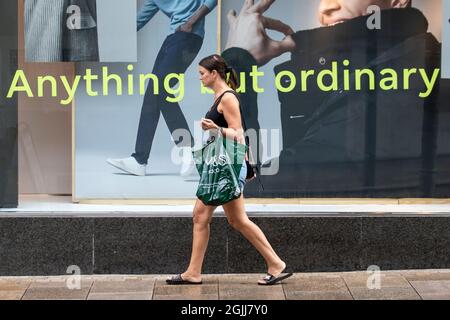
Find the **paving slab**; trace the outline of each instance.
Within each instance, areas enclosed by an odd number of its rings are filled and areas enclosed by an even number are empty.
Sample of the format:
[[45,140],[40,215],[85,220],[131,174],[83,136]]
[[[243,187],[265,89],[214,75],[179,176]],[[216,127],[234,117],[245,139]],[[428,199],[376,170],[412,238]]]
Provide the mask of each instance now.
[[405,271],[401,274],[409,281],[425,281],[430,280],[428,281],[439,280],[450,280],[450,272],[446,271],[447,272],[426,271],[421,272],[417,271],[407,272],[409,271]]
[[130,278],[117,279],[117,278],[112,280],[95,280],[90,291],[90,294],[99,293],[151,293],[153,292],[156,279],[128,279]]
[[93,283],[93,280],[86,280],[82,279],[80,283],[80,289],[69,289],[66,282],[67,278],[60,279],[40,279],[31,283],[29,287],[26,291],[22,299],[23,300],[85,300],[87,297]]
[[154,293],[150,292],[138,292],[136,293],[90,293],[87,299],[88,300],[151,300]]
[[35,289],[28,289],[22,299],[23,300],[84,300],[88,297],[89,289],[74,290],[70,290],[62,288],[42,288],[38,289],[34,288]]
[[353,299],[344,281],[341,277],[334,274],[330,275],[330,274],[299,274],[287,279],[290,281],[282,285],[287,299],[290,300],[351,300]]
[[332,292],[341,291],[347,291],[347,287],[343,279],[339,276],[313,276],[295,275],[288,279],[283,285],[286,291],[307,291],[311,292],[316,291],[316,292],[325,291],[334,291]]
[[25,292],[25,290],[21,290],[23,291],[0,291],[0,300],[21,300]]
[[[46,279],[38,278],[34,281],[32,281],[28,288],[28,290],[32,289],[53,288],[64,288],[70,290],[67,285],[76,285],[73,281],[66,277],[67,278],[57,279]],[[93,281],[82,277],[79,283],[81,289],[89,289],[92,287]]]
[[405,288],[410,288],[409,282],[400,274],[392,274],[380,273],[378,279],[376,274],[363,273],[359,273],[357,274],[343,274],[342,277],[349,288],[367,288],[375,286],[380,286],[380,288],[386,287]]
[[205,282],[201,285],[165,285],[165,279],[162,280],[158,279],[155,284],[153,296],[153,300],[219,300],[218,291],[218,287],[217,283],[209,283]]
[[219,294],[220,300],[285,300],[285,294],[282,285],[278,284],[273,286],[264,286],[258,285],[258,280],[265,276],[262,274],[249,274],[247,275],[225,275],[219,279]]
[[249,285],[253,285],[257,284],[259,280],[266,276],[266,274],[227,274],[221,276],[217,279],[219,284],[238,284]]
[[422,299],[427,300],[450,300],[450,280],[442,280],[444,281],[436,280],[431,281],[412,281],[411,284],[422,298]]
[[281,284],[276,285],[272,286],[259,286],[256,284],[245,286],[241,285],[239,286],[231,284],[226,284],[224,285],[219,285],[219,292],[220,300],[285,300],[286,298]]
[[353,300],[352,296],[348,290],[344,291],[294,291],[285,289],[286,299],[289,300]]
[[24,291],[28,288],[32,281],[31,280],[27,280],[7,279],[0,279],[0,292],[5,291]]
[[416,292],[412,287],[408,288],[391,288],[385,287],[380,289],[355,288],[350,288],[351,293],[355,300],[421,300],[420,296]]

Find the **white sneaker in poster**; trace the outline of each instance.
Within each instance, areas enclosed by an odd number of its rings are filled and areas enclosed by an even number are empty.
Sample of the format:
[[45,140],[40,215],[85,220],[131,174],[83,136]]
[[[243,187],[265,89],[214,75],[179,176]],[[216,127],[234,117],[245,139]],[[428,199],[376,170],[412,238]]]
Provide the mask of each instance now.
[[134,157],[128,157],[130,158],[116,159],[107,159],[107,163],[127,173],[138,176],[145,176],[146,174],[146,165],[142,165],[138,163]]

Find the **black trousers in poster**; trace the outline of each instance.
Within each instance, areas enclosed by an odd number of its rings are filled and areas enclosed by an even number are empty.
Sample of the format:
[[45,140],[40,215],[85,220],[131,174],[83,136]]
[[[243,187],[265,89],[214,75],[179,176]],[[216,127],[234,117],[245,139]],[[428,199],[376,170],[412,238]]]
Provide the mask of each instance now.
[[[183,113],[178,103],[167,102],[165,95],[155,95],[152,82],[150,81],[147,88],[142,108],[135,149],[135,152],[132,156],[141,164],[147,164],[160,116],[162,114],[169,129],[172,134],[178,129],[183,129],[190,133],[191,141],[185,141],[179,140],[175,142],[177,146],[192,146],[194,143],[192,135]],[[152,73],[160,79],[164,79],[169,73],[184,73],[192,63],[195,58],[198,54],[203,44],[203,38],[193,33],[181,32],[176,32],[166,38],[157,56]],[[178,81],[174,81],[170,84],[173,88],[177,85]]]

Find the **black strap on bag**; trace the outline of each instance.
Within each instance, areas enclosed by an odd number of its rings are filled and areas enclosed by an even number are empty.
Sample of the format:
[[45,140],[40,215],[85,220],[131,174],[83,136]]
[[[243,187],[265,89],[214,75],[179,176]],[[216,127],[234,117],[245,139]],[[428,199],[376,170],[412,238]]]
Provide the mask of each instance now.
[[[254,162],[254,158],[250,147],[249,138],[245,135],[246,146],[247,144],[248,148],[247,154],[249,159],[247,160],[246,161],[247,173],[246,180],[252,180],[256,177],[262,189],[264,191],[264,187],[261,181],[258,168],[256,165],[251,165],[253,164],[249,161],[250,159],[252,161]],[[239,106],[241,117],[241,121],[244,132],[246,132],[247,128],[245,120],[243,113],[242,107],[239,96],[236,92],[232,90],[227,90],[229,91],[224,92],[220,97],[221,100],[225,94],[228,93],[232,93],[237,98],[239,102]]]

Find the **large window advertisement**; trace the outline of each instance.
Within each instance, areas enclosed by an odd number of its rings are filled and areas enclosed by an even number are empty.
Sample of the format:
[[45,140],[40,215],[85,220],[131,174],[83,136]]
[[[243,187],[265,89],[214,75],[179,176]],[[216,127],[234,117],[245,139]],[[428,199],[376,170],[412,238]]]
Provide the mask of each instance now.
[[81,83],[74,100],[75,112],[75,199],[138,199],[167,198],[194,198],[199,179],[192,158],[191,148],[197,144],[201,145],[204,134],[199,125],[200,119],[205,115],[212,100],[211,95],[203,92],[198,74],[198,63],[200,58],[218,52],[218,19],[217,0],[157,1],[137,1],[137,14],[130,18],[137,22],[137,61],[109,64],[89,63],[77,63],[77,73],[94,80]]
[[[364,197],[407,198],[448,197],[450,193],[450,113],[448,83],[441,69],[442,1],[258,1],[226,0],[216,6],[216,1],[180,1],[176,7],[157,1],[139,1],[137,10],[138,32],[138,60],[117,64],[77,63],[77,73],[96,80],[81,83],[75,97],[75,199],[121,199],[194,198],[199,178],[192,161],[191,147],[200,147],[206,139],[199,122],[212,103],[211,97],[198,80],[197,64],[200,59],[219,50],[227,61],[238,73],[243,114],[254,162],[259,169],[259,177],[246,187],[246,196],[258,198],[323,197]],[[174,18],[187,12],[200,19],[187,31]],[[202,4],[209,9],[200,14]]]
[[448,197],[450,193],[450,143],[450,127],[449,80],[442,78],[449,73],[441,71],[442,1],[371,1],[251,1],[229,0],[223,2],[223,12],[228,16],[224,24],[223,57],[243,74],[241,91],[247,123],[259,134],[259,140],[252,145],[258,148],[258,160],[261,164],[261,183],[248,184],[247,196],[262,197],[363,197],[406,198]]
[[[19,94],[29,99],[58,97],[59,108],[72,108],[72,194],[74,201],[101,200],[194,199],[200,179],[191,151],[200,149],[210,137],[200,123],[214,102],[213,92],[203,86],[199,74],[199,63],[203,57],[219,53],[236,73],[251,162],[258,176],[245,186],[245,197],[252,198],[450,198],[450,24],[445,13],[450,11],[450,1],[442,0],[312,0],[302,1],[272,0],[23,0],[25,62],[32,64],[62,63],[73,67],[72,73],[55,77],[43,74],[37,79],[31,79],[20,69],[8,83],[7,99],[11,101]],[[2,163],[9,160],[1,154]]]

